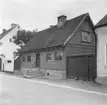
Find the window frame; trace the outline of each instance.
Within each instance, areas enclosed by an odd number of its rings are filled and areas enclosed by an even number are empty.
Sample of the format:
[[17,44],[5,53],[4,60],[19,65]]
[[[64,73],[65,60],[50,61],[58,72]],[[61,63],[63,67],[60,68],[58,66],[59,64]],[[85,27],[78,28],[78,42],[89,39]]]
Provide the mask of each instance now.
[[[81,38],[82,42],[91,43],[92,39],[91,40],[92,36],[92,32],[90,31],[82,30],[81,33]],[[84,33],[84,34],[83,35],[83,33]]]
[[12,60],[7,60],[7,63],[12,63]]
[[[47,52],[46,54],[46,61],[53,61],[52,56],[52,52]],[[48,54],[50,58],[51,56],[51,59],[47,59],[48,58]],[[51,55],[50,56],[50,54],[51,54]]]
[[[27,55],[27,61],[30,62],[31,62],[31,55]],[[30,57],[30,58],[29,59],[29,57]]]
[[[57,50],[54,54],[54,57],[55,61],[63,61],[63,53],[58,51]],[[59,53],[61,57],[61,59],[56,59],[57,57],[56,58],[57,53]]]
[[12,39],[10,37],[9,42],[12,42]]

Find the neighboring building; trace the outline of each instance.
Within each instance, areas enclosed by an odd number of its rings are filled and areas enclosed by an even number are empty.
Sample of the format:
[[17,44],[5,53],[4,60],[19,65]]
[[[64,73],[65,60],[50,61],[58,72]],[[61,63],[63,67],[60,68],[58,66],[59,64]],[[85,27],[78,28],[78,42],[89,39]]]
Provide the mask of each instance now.
[[26,73],[26,70],[31,70],[31,75],[36,75],[36,71],[39,71],[43,73],[46,77],[65,78],[74,78],[78,79],[78,78],[86,80],[88,79],[90,80],[94,80],[96,77],[95,49],[95,37],[94,30],[93,32],[94,27],[93,23],[88,13],[87,13],[74,18],[73,18],[70,20],[65,19],[67,18],[67,17],[63,15],[58,17],[58,20],[57,25],[51,27],[45,30],[38,32],[34,38],[30,41],[29,41],[25,47],[24,46],[21,53],[22,59],[21,64],[21,68],[22,72]]
[[2,34],[0,34],[0,44],[1,42],[0,49],[0,70],[3,71],[8,71],[13,72],[14,70],[14,52],[17,51],[17,48],[20,48],[12,42],[12,37],[17,35],[17,31],[20,30],[20,26],[16,24],[12,23],[11,26],[11,28],[7,30],[5,29],[4,28]]
[[97,36],[97,70],[98,74],[97,72],[98,76],[107,76],[107,15],[105,16],[97,23],[95,27],[95,31]]

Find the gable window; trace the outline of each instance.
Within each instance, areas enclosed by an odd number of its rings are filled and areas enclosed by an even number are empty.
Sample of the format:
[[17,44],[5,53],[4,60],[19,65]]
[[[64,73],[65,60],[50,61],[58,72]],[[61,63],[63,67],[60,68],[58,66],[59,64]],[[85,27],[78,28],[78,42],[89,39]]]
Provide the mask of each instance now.
[[61,61],[63,57],[63,54],[60,52],[55,52],[55,60]]
[[25,62],[25,56],[23,54],[22,58],[22,62]]
[[85,42],[91,42],[91,32],[87,31],[82,31],[82,41]]
[[47,53],[46,56],[46,60],[48,61],[52,61],[52,53]]
[[27,57],[27,61],[30,62],[31,62],[31,56],[29,54]]

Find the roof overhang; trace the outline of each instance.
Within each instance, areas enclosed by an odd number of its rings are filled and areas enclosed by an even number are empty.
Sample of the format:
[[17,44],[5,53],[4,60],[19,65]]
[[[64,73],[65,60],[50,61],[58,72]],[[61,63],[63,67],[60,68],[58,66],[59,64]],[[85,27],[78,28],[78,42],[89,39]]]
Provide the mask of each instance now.
[[107,26],[107,23],[102,25],[96,26],[95,27],[95,28],[99,28],[102,27]]

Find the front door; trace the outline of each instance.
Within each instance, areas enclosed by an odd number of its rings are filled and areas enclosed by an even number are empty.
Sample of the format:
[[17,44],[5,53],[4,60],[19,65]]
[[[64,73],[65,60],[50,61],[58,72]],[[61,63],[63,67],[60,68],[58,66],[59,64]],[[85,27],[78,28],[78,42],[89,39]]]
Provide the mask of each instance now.
[[36,67],[40,67],[40,54],[36,54]]
[[76,78],[74,77],[85,78],[83,79],[87,78],[87,74],[88,64],[87,56],[71,56],[73,57],[68,57],[67,66],[67,74],[68,78]]

